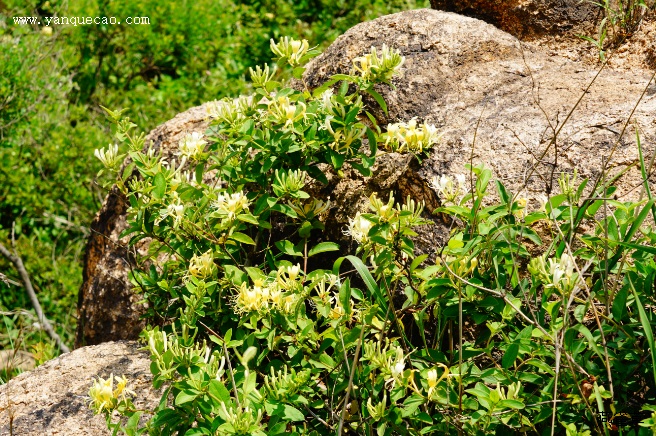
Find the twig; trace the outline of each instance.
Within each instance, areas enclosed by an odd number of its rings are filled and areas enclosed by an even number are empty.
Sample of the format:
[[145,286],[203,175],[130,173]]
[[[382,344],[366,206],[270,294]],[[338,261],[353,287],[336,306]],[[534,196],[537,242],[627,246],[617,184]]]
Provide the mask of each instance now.
[[18,272],[34,309],[35,309],[38,319],[43,328],[54,341],[63,353],[67,353],[71,351],[64,343],[58,334],[54,330],[50,323],[46,318],[44,314],[35,292],[28,274],[21,259],[17,254],[13,254],[0,242],[0,254],[1,254],[12,263]]

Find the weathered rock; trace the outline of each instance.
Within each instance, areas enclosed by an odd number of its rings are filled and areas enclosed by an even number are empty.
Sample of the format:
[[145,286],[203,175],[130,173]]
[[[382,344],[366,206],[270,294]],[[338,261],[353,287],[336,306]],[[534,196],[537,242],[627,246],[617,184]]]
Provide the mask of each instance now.
[[[107,197],[101,209],[91,224],[91,233],[87,245],[83,275],[83,282],[78,297],[78,328],[76,334],[76,347],[123,339],[136,339],[145,325],[140,317],[146,308],[138,303],[140,299],[133,290],[128,278],[129,271],[134,265],[134,255],[127,249],[128,237],[120,238],[120,234],[127,228],[126,216],[127,200],[115,187]],[[199,106],[180,114],[150,132],[146,139],[146,145],[151,145],[155,151],[162,149],[169,158],[180,140],[184,135],[193,131],[203,132],[207,127],[205,106]]]
[[[362,179],[346,168],[344,178],[331,176],[329,187],[318,188],[317,195],[330,198],[336,206],[327,222],[330,238],[337,238],[348,221],[361,208],[370,193],[378,192],[383,196],[392,191],[400,201],[411,191],[414,199],[427,201],[430,211],[438,201],[427,187],[427,180],[436,175],[463,173],[465,163],[485,163],[503,183],[515,192],[523,191],[529,197],[556,191],[558,173],[576,168],[581,176],[595,178],[604,173],[610,176],[628,169],[618,183],[618,195],[638,197],[641,176],[635,165],[638,159],[632,126],[620,137],[624,125],[645,88],[647,92],[630,120],[640,127],[646,155],[652,156],[656,136],[654,120],[656,85],[646,88],[650,77],[645,69],[634,68],[630,74],[608,68],[595,78],[596,71],[579,62],[555,56],[539,46],[521,42],[511,35],[479,20],[441,11],[417,10],[388,16],[356,26],[340,38],[309,65],[304,80],[311,88],[320,85],[332,74],[349,72],[354,58],[384,44],[397,48],[406,58],[400,77],[394,80],[395,91],[383,85],[377,88],[388,102],[389,113],[386,117],[372,99],[366,102],[383,127],[388,122],[416,118],[436,124],[444,134],[441,143],[420,165],[397,155],[389,155],[380,161],[377,172],[371,179]],[[94,343],[117,337],[133,337],[139,329],[126,267],[121,272],[112,269],[113,244],[125,224],[124,216],[99,215],[94,225],[102,231],[89,245],[97,253],[88,255],[84,284],[80,297],[80,326],[77,343]],[[164,149],[174,147],[184,130],[205,131],[203,107],[189,110],[149,134]],[[444,235],[434,225],[420,236],[425,252],[434,250]],[[122,280],[105,280],[120,275]],[[99,296],[106,295],[109,306]]]
[[[372,100],[368,103],[381,124],[416,117],[437,124],[443,135],[442,142],[420,166],[424,179],[433,175],[463,173],[466,162],[484,163],[493,170],[494,176],[516,192],[523,191],[530,196],[555,191],[559,172],[576,170],[584,177],[599,178],[603,168],[608,177],[628,169],[618,183],[618,195],[637,198],[641,181],[636,164],[638,156],[633,125],[639,126],[647,155],[653,153],[656,128],[653,114],[656,108],[656,84],[647,87],[651,76],[648,71],[634,68],[631,75],[606,68],[596,79],[597,72],[578,63],[543,52],[539,47],[520,42],[513,36],[479,20],[439,11],[417,10],[387,16],[356,26],[340,37],[321,55],[311,62],[303,79],[311,87],[318,86],[333,74],[348,72],[355,57],[384,44],[399,49],[406,59],[401,75],[394,80],[395,91],[381,85],[378,89],[388,103],[389,115],[385,116]],[[620,133],[645,89],[647,91],[632,116],[630,125],[620,140]]]
[[137,394],[134,400],[136,407],[152,411],[158,404],[161,394],[152,388],[152,378],[149,370],[150,360],[147,352],[138,350],[137,342],[109,342],[101,345],[81,348],[50,361],[30,372],[23,373],[0,387],[0,434],[22,436],[94,436],[111,435],[103,416],[99,415],[95,416],[88,405],[88,393],[94,378],[99,377],[106,378],[111,374],[128,377],[129,385]]
[[479,19],[491,24],[521,39],[528,38],[533,38],[545,35],[580,34],[594,34],[597,22],[602,19],[602,9],[590,2],[578,0],[430,0],[432,9],[448,11]]

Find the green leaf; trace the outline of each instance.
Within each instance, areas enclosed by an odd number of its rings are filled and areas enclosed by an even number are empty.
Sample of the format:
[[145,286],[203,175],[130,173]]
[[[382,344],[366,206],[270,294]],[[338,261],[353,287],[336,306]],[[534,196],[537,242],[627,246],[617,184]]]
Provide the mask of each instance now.
[[301,421],[305,420],[305,415],[297,409],[289,405],[280,403],[279,401],[268,400],[264,402],[267,413],[271,416],[279,416],[286,420],[293,421]]
[[237,219],[243,222],[245,222],[256,225],[259,225],[259,222],[253,215],[249,214],[241,214],[237,216]]
[[255,245],[255,243],[252,238],[247,235],[240,232],[235,232],[228,238],[230,239],[244,244]]
[[592,334],[588,328],[582,324],[579,324],[571,328],[577,331],[586,338],[589,344],[591,349],[603,360],[604,359],[604,355],[597,345],[596,341],[592,335]]
[[630,275],[625,276],[628,278],[631,285],[631,290],[634,296],[636,305],[637,306],[640,320],[644,333],[646,339],[651,353],[652,361],[652,371],[654,379],[654,382],[656,382],[656,350],[654,346],[654,338],[649,317],[648,317],[636,291],[631,280]]
[[364,89],[364,91],[371,95],[376,101],[379,104],[383,111],[386,116],[388,115],[388,109],[385,101],[383,97],[371,87],[370,88]]
[[337,243],[331,242],[321,242],[312,248],[308,253],[308,257],[311,257],[317,254],[327,252],[337,251],[341,248]]
[[415,270],[428,256],[427,254],[422,254],[424,255],[417,256],[413,261],[410,266],[410,270],[411,272]]
[[339,295],[339,299],[342,306],[347,316],[351,315],[351,307],[350,303],[351,293],[350,281],[347,277],[342,284],[340,288]]
[[303,252],[296,249],[293,243],[287,240],[282,240],[284,241],[277,241],[275,242],[275,246],[283,253],[292,256],[303,256]]
[[217,407],[220,405],[220,402],[229,403],[231,399],[229,390],[225,386],[220,380],[215,379],[211,379],[209,383],[209,392],[212,398],[218,400]]
[[229,279],[236,287],[239,287],[242,283],[246,281],[248,277],[246,273],[237,267],[229,264],[224,266],[225,273],[225,277]]
[[497,403],[497,408],[499,408],[522,409],[526,406],[520,401],[511,399],[505,399],[507,400],[502,400]]
[[616,322],[619,322],[627,316],[627,311],[626,302],[628,297],[629,287],[624,285],[616,294],[613,301],[612,307],[612,311],[613,317]]
[[345,259],[350,261],[363,280],[367,288],[374,297],[380,308],[379,313],[386,314],[388,305],[386,297],[385,299],[376,282],[371,275],[368,269],[358,257],[351,255],[350,256],[342,257],[336,260],[333,267],[333,274],[338,275],[341,264]]
[[153,196],[158,199],[162,199],[166,191],[166,181],[162,173],[160,172],[155,175],[153,182],[154,187],[153,192]]
[[506,369],[513,365],[518,355],[519,351],[519,343],[511,343],[507,349],[502,359],[502,367]]
[[178,394],[175,399],[175,405],[180,405],[193,401],[198,397],[198,393],[196,392],[189,392],[185,390],[181,390]]

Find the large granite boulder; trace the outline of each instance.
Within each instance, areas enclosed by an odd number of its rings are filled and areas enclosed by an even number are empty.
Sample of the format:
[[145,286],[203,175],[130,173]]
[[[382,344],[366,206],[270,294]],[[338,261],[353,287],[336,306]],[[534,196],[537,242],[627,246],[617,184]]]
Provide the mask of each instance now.
[[33,436],[111,436],[103,416],[94,414],[89,407],[88,393],[94,378],[101,377],[106,379],[112,373],[116,376],[125,376],[129,381],[129,386],[137,395],[134,400],[135,406],[147,410],[155,410],[161,397],[161,392],[157,392],[153,389],[149,355],[146,351],[140,351],[136,342],[108,342],[101,345],[81,348],[50,361],[32,371],[21,374],[0,387],[0,435]]
[[[315,88],[333,74],[349,72],[354,58],[384,44],[399,49],[406,59],[399,77],[394,80],[395,90],[382,85],[378,89],[388,102],[389,114],[385,116],[373,100],[367,100],[370,109],[384,128],[388,122],[415,118],[436,124],[444,135],[441,144],[421,163],[396,155],[389,155],[380,162],[377,173],[370,179],[362,179],[347,170],[344,178],[332,177],[329,187],[318,187],[318,195],[329,196],[337,206],[330,218],[330,235],[337,235],[371,192],[394,192],[399,199],[410,193],[415,199],[427,201],[429,211],[439,201],[425,183],[434,175],[463,173],[466,162],[484,163],[512,190],[533,198],[556,191],[559,172],[577,170],[582,177],[609,177],[625,171],[618,183],[620,198],[638,198],[641,183],[638,169],[634,127],[639,126],[648,158],[653,154],[655,141],[656,85],[649,85],[650,72],[637,67],[630,71],[606,69],[600,74],[587,64],[555,55],[538,44],[524,43],[508,33],[477,19],[435,10],[417,10],[387,16],[356,26],[338,39],[320,56],[311,62],[304,77],[304,84]],[[129,257],[117,235],[125,228],[124,205],[112,192],[94,223],[85,270],[85,282],[80,293],[77,345],[114,339],[135,337],[141,326],[138,320],[139,308],[127,279]],[[199,106],[181,114],[149,135],[159,148],[174,148],[183,132],[205,131],[205,110]],[[436,249],[445,234],[436,225],[421,237],[428,252]],[[630,115],[632,123],[624,129]]]
[[579,0],[431,0],[430,4],[433,9],[448,11],[483,20],[521,39],[528,38],[534,38],[546,35],[581,34],[594,34],[597,23],[602,19],[602,9],[591,2]]

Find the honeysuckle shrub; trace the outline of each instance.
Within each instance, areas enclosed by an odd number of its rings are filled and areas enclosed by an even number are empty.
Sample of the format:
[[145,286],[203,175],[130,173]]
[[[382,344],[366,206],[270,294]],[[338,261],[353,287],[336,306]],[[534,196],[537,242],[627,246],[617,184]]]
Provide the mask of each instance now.
[[[430,256],[414,254],[415,227],[429,224],[421,204],[409,197],[402,202],[372,194],[368,210],[355,215],[344,230],[358,245],[356,253],[342,253],[337,242],[323,240],[324,218],[331,208],[329,200],[310,195],[308,185],[326,183],[325,170],[337,172],[346,164],[368,176],[377,155],[391,151],[416,153],[421,158],[439,142],[435,126],[410,119],[381,129],[362,103],[362,93],[369,93],[386,110],[385,103],[374,87],[387,85],[404,61],[396,50],[384,46],[356,59],[351,74],[335,76],[318,90],[295,90],[273,81],[269,66],[251,71],[255,94],[211,103],[207,114],[213,121],[205,134],[190,133],[181,140],[176,154],[167,157],[147,146],[121,112],[108,111],[117,125],[116,137],[123,145],[96,152],[130,201],[128,234],[133,245],[148,237],[150,245],[131,277],[147,304],[152,325],[143,332],[144,345],[150,352],[154,387],[165,389],[159,406],[150,412],[136,409],[126,377],[98,379],[90,391],[92,409],[105,414],[109,427],[126,434],[179,435],[494,434],[505,431],[535,434],[586,435],[611,431],[604,419],[642,410],[640,427],[645,435],[654,430],[656,404],[652,318],[656,234],[646,223],[655,201],[627,203],[612,200],[613,186],[589,186],[574,175],[560,176],[560,193],[544,199],[524,199],[496,182],[497,201],[487,206],[492,172],[481,165],[467,167],[467,175],[435,177],[430,184],[443,201],[438,211],[454,225],[449,242]],[[303,64],[313,53],[307,42],[284,39],[271,44],[280,66],[289,65],[297,78],[302,78]],[[582,235],[581,225],[595,230]]]

